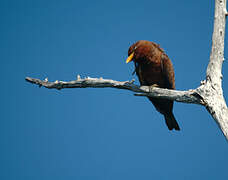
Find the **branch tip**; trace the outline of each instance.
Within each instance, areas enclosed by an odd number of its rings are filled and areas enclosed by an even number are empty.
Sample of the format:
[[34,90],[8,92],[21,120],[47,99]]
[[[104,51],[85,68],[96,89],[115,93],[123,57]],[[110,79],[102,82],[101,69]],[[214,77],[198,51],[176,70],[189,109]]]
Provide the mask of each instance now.
[[81,78],[79,74],[77,76],[77,80],[81,80]]

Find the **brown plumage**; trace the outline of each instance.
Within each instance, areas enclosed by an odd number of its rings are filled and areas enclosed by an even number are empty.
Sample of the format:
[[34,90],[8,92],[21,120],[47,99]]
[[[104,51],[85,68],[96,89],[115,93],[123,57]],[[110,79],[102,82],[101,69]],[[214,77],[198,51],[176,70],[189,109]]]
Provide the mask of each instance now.
[[[149,41],[141,40],[131,45],[128,51],[128,56],[127,63],[133,60],[135,65],[135,71],[139,79],[141,85],[152,86],[156,86],[162,88],[175,89],[175,85],[174,70],[171,61],[168,57],[160,47],[159,45]],[[154,98],[148,97],[155,107],[157,111],[164,115],[165,121],[167,125],[169,130],[175,129],[176,130],[180,130],[179,126],[174,116],[172,111],[173,107],[173,101],[158,98]]]

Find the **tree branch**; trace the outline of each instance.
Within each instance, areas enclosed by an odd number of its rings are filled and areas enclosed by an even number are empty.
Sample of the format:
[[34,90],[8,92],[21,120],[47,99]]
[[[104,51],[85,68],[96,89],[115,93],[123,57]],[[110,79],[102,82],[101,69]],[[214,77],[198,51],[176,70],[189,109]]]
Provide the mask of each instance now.
[[134,94],[137,96],[148,96],[152,97],[163,98],[180,102],[189,103],[199,104],[203,105],[205,104],[203,100],[197,94],[196,90],[182,91],[172,90],[153,87],[147,86],[138,86],[134,84],[133,85],[134,80],[130,81],[124,81],[122,82],[109,79],[97,78],[92,78],[88,77],[83,79],[81,79],[79,75],[77,80],[67,82],[61,81],[49,82],[46,77],[46,79],[42,81],[43,80],[27,77],[26,76],[26,81],[30,82],[31,83],[39,85],[40,87],[43,86],[50,89],[56,89],[60,90],[64,88],[108,88],[106,87],[113,88],[129,90],[135,92],[140,93],[142,94]]

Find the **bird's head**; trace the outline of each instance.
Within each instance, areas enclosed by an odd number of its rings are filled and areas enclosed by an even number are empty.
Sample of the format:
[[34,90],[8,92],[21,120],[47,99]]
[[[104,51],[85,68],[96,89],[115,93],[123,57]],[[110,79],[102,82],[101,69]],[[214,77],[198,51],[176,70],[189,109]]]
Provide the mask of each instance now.
[[138,61],[139,59],[141,60],[145,58],[149,53],[151,49],[152,45],[152,42],[144,40],[139,40],[141,41],[138,41],[132,45],[130,47],[128,51],[128,58],[126,59],[126,63],[128,63],[132,61]]

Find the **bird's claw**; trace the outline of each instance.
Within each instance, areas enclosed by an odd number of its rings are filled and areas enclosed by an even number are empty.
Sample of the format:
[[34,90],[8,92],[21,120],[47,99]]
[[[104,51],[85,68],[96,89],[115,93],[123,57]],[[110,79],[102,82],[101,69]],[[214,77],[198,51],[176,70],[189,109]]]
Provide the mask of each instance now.
[[154,87],[158,87],[160,86],[156,84],[152,84],[154,85],[149,86],[149,91],[151,92],[152,91]]
[[135,79],[131,79],[133,80],[129,81],[130,84],[133,84],[135,81]]

